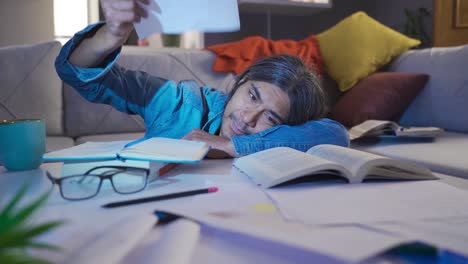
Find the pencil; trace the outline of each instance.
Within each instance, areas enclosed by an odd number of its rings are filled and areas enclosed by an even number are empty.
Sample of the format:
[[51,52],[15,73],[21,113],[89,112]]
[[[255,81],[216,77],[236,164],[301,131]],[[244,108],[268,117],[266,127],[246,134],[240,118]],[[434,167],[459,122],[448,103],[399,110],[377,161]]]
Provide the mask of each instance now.
[[218,187],[208,187],[210,188],[200,189],[194,190],[176,193],[173,193],[164,195],[154,196],[123,201],[108,203],[103,205],[102,207],[105,208],[111,208],[130,205],[143,203],[157,201],[177,198],[195,195],[200,194],[216,192],[218,191]]

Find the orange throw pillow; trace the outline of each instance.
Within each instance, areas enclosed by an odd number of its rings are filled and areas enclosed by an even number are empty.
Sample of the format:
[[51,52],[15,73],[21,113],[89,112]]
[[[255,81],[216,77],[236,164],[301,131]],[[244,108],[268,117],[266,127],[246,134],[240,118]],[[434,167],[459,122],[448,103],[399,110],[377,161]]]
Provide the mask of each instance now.
[[315,35],[312,35],[300,41],[290,40],[269,40],[262,37],[256,36],[246,38],[239,41],[210,46],[206,48],[217,55],[213,70],[217,72],[233,72],[239,74],[252,64],[258,60],[273,55],[286,54],[295,55],[303,59],[305,63],[311,67],[317,74],[322,75],[323,71],[323,60],[320,54],[319,44]]

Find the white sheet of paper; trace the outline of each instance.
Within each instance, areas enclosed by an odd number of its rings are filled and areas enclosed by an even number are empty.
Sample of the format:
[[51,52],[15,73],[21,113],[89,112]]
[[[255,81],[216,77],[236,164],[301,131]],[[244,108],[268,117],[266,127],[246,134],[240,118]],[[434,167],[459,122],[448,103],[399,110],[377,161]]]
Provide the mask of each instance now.
[[240,24],[238,8],[236,0],[180,0],[176,1],[172,0],[152,0],[148,6],[144,6],[148,11],[148,17],[142,18],[140,22],[134,24],[139,39],[143,39],[155,33],[164,33],[177,34],[189,31],[214,32],[228,32],[240,30]]
[[446,217],[468,215],[468,196],[467,192],[438,181],[414,181],[412,182],[389,182],[354,184],[332,183],[311,183],[287,186],[267,190],[268,194],[275,202],[287,219],[312,224],[370,223],[388,221],[404,221],[438,217]]
[[142,238],[153,228],[158,219],[152,214],[147,212],[143,213],[137,213],[129,211],[110,212],[90,207],[86,211],[86,217],[74,218],[69,216],[73,214],[72,210],[66,210],[62,207],[46,207],[36,216],[34,220],[40,223],[53,219],[58,219],[63,220],[67,216],[63,225],[42,236],[40,240],[49,243],[59,246],[63,249],[57,252],[51,251],[37,250],[34,255],[46,259],[55,263],[115,263],[120,260],[137,245]]
[[120,264],[133,263],[149,264],[156,263],[186,264],[193,263],[192,258],[193,252],[199,240],[200,232],[200,225],[197,223],[187,219],[181,218],[164,225],[158,225],[147,233],[147,235],[140,242],[138,246],[119,262]]

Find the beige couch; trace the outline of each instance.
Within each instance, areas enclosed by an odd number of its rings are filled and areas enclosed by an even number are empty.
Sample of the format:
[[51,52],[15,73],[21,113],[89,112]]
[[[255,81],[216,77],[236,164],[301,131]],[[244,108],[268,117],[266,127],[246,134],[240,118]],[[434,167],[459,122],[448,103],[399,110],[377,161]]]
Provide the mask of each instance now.
[[[51,151],[87,141],[98,141],[132,139],[143,136],[145,129],[142,119],[121,113],[108,106],[88,103],[71,88],[61,82],[55,71],[54,62],[61,46],[59,42],[48,42],[34,45],[14,46],[0,48],[0,119],[25,118],[40,118],[45,120],[47,125],[47,150]],[[405,52],[388,66],[388,71],[421,72],[430,74],[430,80],[424,89],[407,109],[400,122],[405,125],[438,126],[446,129],[448,133],[432,142],[408,141],[387,139],[376,142],[353,144],[352,147],[397,158],[419,162],[438,172],[444,172],[455,176],[468,177],[468,90],[468,76],[466,72],[468,65],[468,46],[454,48],[418,50]],[[231,87],[234,78],[233,74],[216,73],[211,70],[215,55],[208,51],[173,49],[157,49],[134,47],[124,47],[118,63],[129,68],[141,70],[165,78],[175,80],[194,79],[201,85],[207,85],[226,91]],[[337,93],[336,85],[331,85],[326,89],[332,97]]]

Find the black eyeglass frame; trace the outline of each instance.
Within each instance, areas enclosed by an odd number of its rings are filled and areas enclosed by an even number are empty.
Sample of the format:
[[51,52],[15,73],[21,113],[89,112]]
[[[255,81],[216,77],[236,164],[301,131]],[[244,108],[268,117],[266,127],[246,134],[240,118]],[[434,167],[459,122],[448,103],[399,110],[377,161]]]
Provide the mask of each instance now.
[[[112,188],[116,193],[123,194],[131,194],[139,192],[145,189],[148,183],[149,173],[150,175],[150,170],[145,168],[134,167],[122,166],[99,166],[92,168],[82,174],[71,175],[60,178],[56,178],[51,175],[49,171],[46,171],[46,175],[51,181],[53,185],[58,185],[62,198],[67,200],[74,201],[85,200],[90,199],[98,195],[100,191],[103,181],[107,179],[110,180]],[[145,184],[139,189],[134,191],[128,192],[121,192],[116,188],[112,179],[114,175],[115,175],[123,171],[118,171],[112,174],[105,175],[97,174],[89,174],[93,171],[99,169],[104,169],[102,168],[115,169],[120,169],[125,171],[129,169],[133,169],[138,170],[145,171]],[[92,176],[100,178],[99,184],[94,194],[90,196],[82,198],[71,198],[67,197],[63,194],[62,185],[62,181],[72,177],[77,177],[80,176]]]

